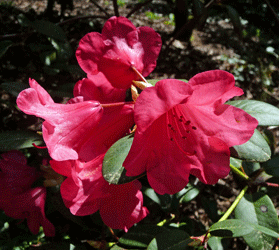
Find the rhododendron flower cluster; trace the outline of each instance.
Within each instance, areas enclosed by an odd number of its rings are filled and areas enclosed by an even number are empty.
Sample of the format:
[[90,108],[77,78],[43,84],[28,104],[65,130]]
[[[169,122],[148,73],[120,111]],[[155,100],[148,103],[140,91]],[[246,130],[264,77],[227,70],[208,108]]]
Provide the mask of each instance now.
[[19,219],[21,220],[26,219],[29,228],[32,233],[38,234],[40,226],[42,226],[46,236],[53,237],[55,233],[55,229],[51,222],[46,218],[44,210],[45,208],[46,191],[45,187],[36,187],[32,188],[33,183],[41,176],[40,172],[36,170],[36,168],[28,166],[25,156],[20,151],[9,151],[9,152],[1,154],[0,167],[0,208],[9,216],[15,219]]
[[[61,194],[65,204],[73,214],[82,216],[92,214],[99,210],[103,220],[109,227],[127,230],[146,216],[149,212],[143,205],[143,196],[141,192],[141,183],[137,180],[119,185],[109,184],[102,175],[103,161],[105,154],[115,142],[130,133],[134,134],[134,141],[127,157],[123,164],[127,171],[127,176],[137,176],[145,173],[152,188],[160,194],[173,194],[186,187],[190,173],[206,184],[214,184],[229,173],[230,147],[244,143],[252,136],[257,125],[257,121],[244,111],[224,103],[232,97],[242,95],[243,91],[235,85],[233,76],[228,72],[217,70],[200,73],[187,82],[171,79],[160,80],[151,88],[145,78],[154,70],[161,47],[161,38],[154,30],[148,27],[137,28],[125,17],[112,17],[105,23],[102,33],[92,32],[81,39],[76,54],[79,65],[87,73],[87,77],[77,82],[74,88],[74,97],[66,104],[55,103],[47,92],[34,80],[30,79],[30,87],[19,94],[16,104],[23,112],[43,118],[42,135],[51,158],[50,164],[54,171],[66,177],[60,188]],[[132,91],[133,100],[126,100],[126,91]],[[140,94],[134,95],[137,86],[143,90]]]

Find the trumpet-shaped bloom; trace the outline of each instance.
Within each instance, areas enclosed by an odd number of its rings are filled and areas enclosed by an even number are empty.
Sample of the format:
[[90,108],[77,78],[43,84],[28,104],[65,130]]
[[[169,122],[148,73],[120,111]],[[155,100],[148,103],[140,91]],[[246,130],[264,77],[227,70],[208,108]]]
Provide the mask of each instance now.
[[126,231],[134,224],[140,221],[148,214],[148,210],[143,205],[143,197],[141,191],[141,184],[137,180],[126,184],[118,185],[109,184],[102,176],[102,162],[105,154],[103,154],[88,162],[72,161],[61,162],[51,161],[51,165],[54,170],[69,177],[61,184],[61,194],[65,204],[74,215],[82,216],[92,214],[99,210],[102,218],[105,224],[115,229],[123,229]]
[[99,73],[95,75],[91,75],[90,78],[85,78],[77,82],[74,88],[73,92],[75,97],[79,96],[83,96],[83,101],[97,100],[101,103],[110,103],[121,102],[125,101],[126,94],[126,90],[122,89],[114,88],[101,71]]
[[22,153],[18,151],[11,151],[0,155],[2,158],[0,161],[0,209],[4,210],[7,216],[9,216],[15,219],[27,219],[27,223],[30,230],[33,234],[38,234],[40,226],[42,226],[47,237],[48,236],[54,236],[55,232],[55,228],[46,217],[44,210],[46,195],[46,189],[43,187],[32,188],[32,184],[40,177],[40,173],[33,167],[28,167],[26,159]]
[[[127,105],[113,106],[105,109],[97,100],[90,100],[84,101],[83,96],[77,96],[71,100],[66,104],[58,104],[54,102],[46,91],[34,80],[30,80],[30,88],[23,90],[19,95],[17,99],[17,105],[22,111],[28,114],[35,115],[44,119],[42,130],[44,140],[49,151],[50,156],[54,159],[59,161],[80,159],[86,161],[93,159],[98,155],[106,151],[109,144],[109,146],[126,133],[133,123],[133,110],[131,105]],[[82,92],[82,84],[78,84]]]
[[190,173],[206,184],[214,184],[221,178],[225,177],[230,171],[229,162],[230,154],[229,147],[242,144],[249,140],[258,124],[257,120],[242,110],[224,103],[232,97],[242,95],[243,91],[235,86],[234,77],[227,72],[218,70],[199,73],[186,83],[178,80],[170,79],[162,80],[156,83],[155,87],[145,88],[135,103],[135,121],[137,128],[131,149],[123,165],[127,170],[127,176],[136,176],[146,171],[150,185],[160,194],[168,193],[173,194],[179,191],[186,186]]
[[93,32],[89,33],[82,38],[76,53],[77,60],[81,68],[89,75],[94,75],[101,71],[115,88],[128,89],[134,79],[138,81],[139,77],[132,68],[133,67],[145,77],[149,75],[154,69],[156,66],[156,60],[160,51],[162,42],[159,34],[149,27],[142,27],[136,28],[126,17],[117,17],[113,16],[105,24],[101,33]]

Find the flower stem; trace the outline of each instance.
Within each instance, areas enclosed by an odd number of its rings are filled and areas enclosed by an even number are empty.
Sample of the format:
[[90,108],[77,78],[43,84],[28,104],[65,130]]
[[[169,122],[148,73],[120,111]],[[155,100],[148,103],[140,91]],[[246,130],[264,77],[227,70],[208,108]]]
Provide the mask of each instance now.
[[[225,221],[229,217],[240,201],[246,192],[248,188],[248,186],[245,186],[245,187],[238,195],[235,200],[230,207],[225,213],[218,221],[218,222]],[[210,237],[211,237],[211,235],[208,230],[208,232],[204,235],[203,236],[203,242],[202,240],[201,245],[205,245]]]
[[239,194],[233,203],[223,216],[220,218],[218,222],[226,220],[230,215],[238,204],[239,202],[242,198],[246,192],[248,188],[248,186],[245,186],[245,187]]
[[237,168],[230,164],[230,167],[232,171],[242,178],[246,180],[250,179],[249,178],[249,176],[248,176]]

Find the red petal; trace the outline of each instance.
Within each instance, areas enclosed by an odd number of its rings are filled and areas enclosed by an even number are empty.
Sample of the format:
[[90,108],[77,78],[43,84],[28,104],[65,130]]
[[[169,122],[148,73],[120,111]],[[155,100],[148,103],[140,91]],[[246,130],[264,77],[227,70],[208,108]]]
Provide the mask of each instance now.
[[83,101],[93,100],[98,101],[101,103],[105,103],[122,102],[125,100],[126,94],[126,90],[115,88],[114,88],[101,71],[96,75],[89,75],[88,78],[85,78],[76,83],[75,87],[74,88],[74,96],[82,96],[84,97]]
[[131,21],[124,17],[117,17],[115,16],[108,19],[103,28],[102,33],[103,39],[106,40],[106,39],[113,40],[113,37],[126,38],[129,33],[137,29],[134,26]]
[[162,80],[156,83],[156,86],[154,87],[145,88],[140,95],[137,100],[135,104],[135,121],[137,125],[137,128],[140,133],[144,132],[152,123],[162,115],[172,108],[177,104],[186,102],[189,97],[192,93],[192,89],[190,85],[184,82],[178,80],[172,79],[165,79],[167,80]]
[[148,76],[155,68],[157,63],[156,62],[160,52],[162,44],[162,41],[160,35],[151,28],[149,27],[139,27],[138,30],[139,36],[139,40],[143,46],[144,52],[143,60],[144,66],[142,73],[144,77]]
[[76,51],[76,57],[79,64],[82,69],[88,74],[96,74],[99,72],[98,67],[98,63],[101,57],[103,56],[105,48],[105,45],[101,34],[97,32],[91,32],[86,35],[81,39],[78,47]]
[[138,181],[134,181],[129,183],[120,185],[109,185],[108,187],[110,195],[108,198],[103,201],[103,204],[100,209],[100,214],[105,224],[115,229],[124,229],[126,230],[144,218],[145,218],[149,211],[143,206],[143,197],[140,191],[141,185]]

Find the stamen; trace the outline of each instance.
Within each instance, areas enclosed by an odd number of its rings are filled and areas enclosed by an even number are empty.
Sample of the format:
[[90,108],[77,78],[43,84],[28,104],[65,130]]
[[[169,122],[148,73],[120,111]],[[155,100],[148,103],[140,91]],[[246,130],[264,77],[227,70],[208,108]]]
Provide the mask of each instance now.
[[34,143],[31,144],[36,148],[41,149],[46,149],[48,147],[46,146],[39,146]]
[[148,83],[146,80],[138,70],[132,65],[131,64],[131,69],[138,75],[140,79],[146,83]]
[[[174,123],[174,125],[177,129],[176,131],[172,125],[171,124],[171,129],[173,132],[178,131],[179,136],[183,139],[185,140],[187,137],[181,133],[181,129],[178,128],[181,128],[182,126],[182,130],[186,130],[186,128],[182,122],[183,120],[182,121],[183,116],[179,114],[181,112],[177,109],[171,109],[172,117],[174,117],[173,121]],[[195,150],[193,153],[187,152],[184,150],[178,142],[176,138],[176,136],[172,137],[170,137],[169,131],[167,128],[168,138],[172,141],[174,141],[178,148],[186,155],[191,156],[196,154]],[[168,113],[167,114],[167,124],[170,124]],[[176,120],[175,117],[180,117],[180,119]],[[180,121],[181,119],[181,123],[178,123],[179,120]],[[180,124],[180,126],[178,125]]]
[[122,106],[126,104],[133,104],[136,102],[132,101],[130,102],[125,102],[113,103],[103,104],[99,104],[104,108],[106,108],[118,106]]

